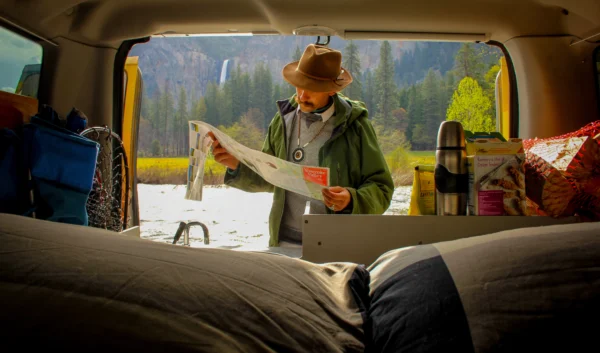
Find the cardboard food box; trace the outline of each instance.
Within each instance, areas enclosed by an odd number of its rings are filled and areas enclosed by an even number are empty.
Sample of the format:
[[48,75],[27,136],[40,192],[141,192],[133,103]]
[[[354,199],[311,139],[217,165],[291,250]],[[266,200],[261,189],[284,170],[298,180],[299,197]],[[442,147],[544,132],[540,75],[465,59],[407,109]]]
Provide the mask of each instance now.
[[468,202],[468,215],[475,215],[500,216],[506,215],[513,216],[521,216],[528,215],[527,208],[524,168],[525,155],[521,139],[511,139],[507,141],[498,133],[481,134],[465,131],[466,138],[467,158],[469,177]]

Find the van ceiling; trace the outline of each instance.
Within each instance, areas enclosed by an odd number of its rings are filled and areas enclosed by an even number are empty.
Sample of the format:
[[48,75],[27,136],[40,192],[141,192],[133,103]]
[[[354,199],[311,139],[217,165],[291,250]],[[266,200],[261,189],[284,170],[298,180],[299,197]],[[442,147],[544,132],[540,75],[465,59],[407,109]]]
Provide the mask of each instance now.
[[490,39],[503,42],[518,36],[555,35],[572,35],[583,39],[600,32],[600,0],[444,0],[416,1],[384,0],[306,0],[300,1],[278,0],[18,0],[0,0],[0,17],[40,34],[49,39],[64,37],[90,45],[116,47],[122,40],[162,33],[219,33],[235,31],[242,32],[273,32],[277,34],[292,34],[295,28],[310,25],[326,26],[335,29],[342,38],[347,31],[418,32],[484,34]]

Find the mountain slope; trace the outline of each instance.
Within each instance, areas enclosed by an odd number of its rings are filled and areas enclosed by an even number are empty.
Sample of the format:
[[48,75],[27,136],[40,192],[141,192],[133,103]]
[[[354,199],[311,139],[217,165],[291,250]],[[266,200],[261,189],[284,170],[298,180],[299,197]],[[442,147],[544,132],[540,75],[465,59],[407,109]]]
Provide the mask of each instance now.
[[[130,56],[138,56],[148,96],[153,96],[158,88],[168,87],[176,95],[182,85],[188,93],[195,92],[196,96],[203,95],[206,91],[207,84],[212,81],[218,83],[223,61],[229,59],[229,69],[239,66],[244,71],[252,73],[259,62],[266,63],[276,83],[282,83],[281,71],[284,66],[291,61],[297,47],[303,49],[315,39],[308,37],[279,36],[255,36],[257,37],[169,38],[152,38],[149,43],[137,45],[132,49]],[[375,69],[379,62],[380,41],[356,41],[360,54],[363,71],[367,69]],[[414,48],[414,43],[392,42],[393,56],[399,60],[405,52]],[[343,52],[347,42],[335,36],[329,46]]]

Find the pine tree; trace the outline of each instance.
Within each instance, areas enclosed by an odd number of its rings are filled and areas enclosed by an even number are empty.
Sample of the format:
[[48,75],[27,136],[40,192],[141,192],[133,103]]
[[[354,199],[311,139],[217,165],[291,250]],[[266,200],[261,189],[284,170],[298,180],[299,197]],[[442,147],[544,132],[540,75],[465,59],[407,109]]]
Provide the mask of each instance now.
[[396,80],[401,86],[406,87],[414,84],[416,80],[415,77],[415,54],[418,49],[418,43],[415,43],[415,49],[412,51],[404,52],[397,65],[398,72],[397,73]]
[[415,151],[416,150],[427,150],[430,142],[430,139],[427,133],[425,125],[421,122],[418,122],[414,127],[412,131],[412,139],[411,143]]
[[481,83],[483,80],[484,65],[482,61],[480,53],[479,54],[472,43],[463,43],[461,47],[458,51],[455,57],[455,64],[454,68],[456,79],[460,82],[465,77],[471,77]]
[[163,135],[163,141],[162,145],[166,150],[166,154],[170,153],[171,148],[170,132],[171,132],[170,123],[173,118],[174,108],[174,103],[173,96],[170,90],[171,89],[168,81],[167,80],[162,98],[162,106],[164,117],[162,126],[164,126]]
[[344,90],[344,95],[353,100],[362,100],[362,83],[360,82],[361,72],[361,66],[359,54],[357,45],[351,40],[348,43],[345,49],[343,65],[344,68],[349,71],[353,78],[353,82],[348,86]]
[[380,61],[376,71],[376,95],[374,99],[376,103],[376,110],[375,119],[384,126],[387,126],[392,117],[391,113],[394,109],[397,102],[396,95],[397,88],[394,82],[394,64],[391,50],[391,46],[388,41],[384,41],[381,46],[380,51]]
[[242,88],[241,81],[241,69],[238,63],[236,68],[232,69],[229,80],[230,84],[229,88],[231,92],[229,98],[231,101],[232,113],[231,111],[232,118],[232,122],[238,121],[244,111],[244,106],[242,99],[243,98],[241,92]]
[[374,76],[371,70],[368,68],[364,75],[365,76],[364,81],[363,90],[362,94],[363,100],[370,114],[370,117],[374,117],[376,113],[376,109],[375,96],[375,92],[376,88]]
[[399,107],[406,109],[408,108],[409,103],[409,99],[410,87],[404,87],[398,90],[398,99]]
[[274,115],[276,106],[272,100],[273,94],[272,90],[273,90],[272,84],[273,82],[270,70],[261,62],[256,66],[253,77],[250,103],[251,108],[258,108],[264,115],[266,117],[259,128],[266,130],[268,123]]
[[140,115],[146,119],[147,120],[149,120],[150,114],[151,116],[152,106],[153,102],[152,102],[150,97],[148,96],[148,92],[144,90],[143,95],[141,109]]
[[218,126],[219,120],[218,112],[217,107],[217,103],[218,87],[215,82],[210,82],[208,83],[205,96],[205,102],[207,111],[206,112],[206,117],[205,121],[210,124],[214,126]]
[[179,156],[183,155],[185,148],[186,135],[187,129],[188,113],[187,94],[184,87],[182,85],[180,88],[179,96],[176,113],[175,114],[173,133],[174,139],[175,139],[174,144],[176,150],[175,153]]
[[447,120],[456,121],[460,122],[465,130],[474,131],[485,131],[483,132],[495,131],[495,118],[490,113],[492,103],[474,78],[466,77],[460,81],[458,89],[454,94],[452,99],[452,103],[448,109],[447,114]]
[[152,128],[152,134],[153,132],[152,138],[158,140],[162,134],[160,133],[161,121],[163,115],[162,106],[162,102],[161,98],[162,94],[160,88],[156,88],[158,89],[154,92],[154,97],[152,102],[151,111],[149,118]]
[[421,90],[419,85],[412,85],[409,92],[408,117],[408,126],[406,136],[409,141],[415,149],[420,149],[418,145],[417,141],[419,137],[415,130],[418,124],[422,124],[423,106],[421,94]]
[[233,83],[231,80],[227,80],[224,84],[222,89],[219,90],[217,96],[217,109],[219,118],[218,123],[219,125],[228,126],[232,125],[234,123],[233,106]]
[[276,112],[276,103],[272,100],[273,94],[273,78],[270,70],[265,65],[264,70],[264,88],[265,92],[264,97],[265,101],[264,102],[266,116],[265,121],[264,129],[267,130],[269,122],[272,119]]
[[155,157],[157,157],[161,155],[161,149],[160,142],[156,139],[154,139],[151,144],[151,155]]
[[[240,65],[238,64],[236,69],[232,70],[230,78],[231,86],[230,85],[231,93],[231,105],[233,110],[232,117],[232,123],[238,122],[241,117],[249,108],[250,92],[250,78],[248,74],[242,71]],[[224,89],[229,89],[225,85]]]
[[239,96],[234,96],[234,99],[239,99],[243,115],[250,107],[251,88],[252,87],[250,75],[246,72],[243,72],[240,77],[240,81]]
[[444,80],[443,99],[443,100],[445,107],[444,111],[446,111],[451,102],[452,96],[457,85],[455,75],[453,71],[448,71],[445,76]]
[[196,102],[194,106],[193,105],[192,113],[190,117],[191,120],[198,120],[205,121],[206,119],[207,112],[207,108],[204,97],[200,97]]
[[190,93],[187,98],[190,106],[190,113],[192,108],[193,110],[193,105],[197,100],[196,93],[196,89],[194,85],[192,85]]
[[420,140],[421,148],[429,150],[430,149],[434,149],[436,144],[436,136],[441,122],[445,120],[445,113],[442,109],[442,93],[440,89],[441,83],[441,79],[436,72],[430,69],[421,86],[422,92],[422,117],[421,121],[424,134]]
[[[257,109],[264,115],[265,111],[264,100],[263,98],[264,92],[262,92],[263,84],[262,74],[263,70],[263,65],[260,61],[255,68],[253,74],[251,82],[250,103],[250,109],[254,108]],[[259,127],[264,127],[264,121],[259,122]]]
[[149,97],[147,92],[143,92],[144,96],[142,100],[142,106],[140,114],[140,118],[138,130],[138,147],[137,152],[138,156],[142,156],[150,151],[151,143],[154,137],[155,133],[153,124],[152,120],[153,120],[154,101]]

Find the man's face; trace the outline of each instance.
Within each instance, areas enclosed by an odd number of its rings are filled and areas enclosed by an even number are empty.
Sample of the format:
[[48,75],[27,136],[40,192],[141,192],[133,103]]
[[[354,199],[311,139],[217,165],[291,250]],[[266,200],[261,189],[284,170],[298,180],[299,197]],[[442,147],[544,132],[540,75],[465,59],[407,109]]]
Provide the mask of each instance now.
[[304,89],[296,87],[296,92],[297,94],[295,99],[299,106],[300,110],[307,113],[323,107],[329,102],[329,97],[335,94],[335,92],[314,92]]

